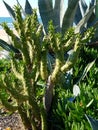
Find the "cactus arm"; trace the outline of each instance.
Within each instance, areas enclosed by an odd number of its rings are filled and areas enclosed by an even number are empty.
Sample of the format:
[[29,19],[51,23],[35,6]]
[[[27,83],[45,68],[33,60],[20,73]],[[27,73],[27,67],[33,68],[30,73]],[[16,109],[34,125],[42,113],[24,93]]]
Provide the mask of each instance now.
[[57,55],[55,61],[55,66],[53,71],[51,75],[51,78],[52,82],[56,82],[58,75],[60,71],[60,68],[62,64],[61,57],[60,55]]
[[54,29],[52,25],[51,26],[51,22],[49,28],[51,31],[49,33],[49,40],[51,48],[54,50],[56,60],[55,58],[54,68],[53,71],[52,71],[50,76],[49,76],[47,81],[45,94],[43,100],[44,106],[46,110],[47,113],[50,109],[52,101],[53,95],[53,90],[55,85],[54,85],[56,82],[58,78],[60,73],[60,69],[62,65],[62,63],[64,59],[64,55],[61,39],[61,35],[57,33],[55,36],[54,31]]
[[45,108],[41,108],[41,129],[43,130],[47,130],[47,124],[46,117],[46,113],[44,109]]
[[0,99],[4,107],[8,109],[6,110],[12,111],[10,112],[15,112],[18,108],[18,106],[11,105],[7,100],[8,99],[3,98],[5,97],[0,94]]
[[[5,78],[1,77],[3,78],[1,83],[3,88],[7,90],[9,94],[10,93],[12,96],[13,97],[18,101],[21,102],[28,100],[28,96],[26,95],[25,94],[25,93],[20,91],[20,94],[18,89],[19,88],[14,85],[16,84],[14,84],[11,82],[10,82],[8,77],[6,76]],[[9,87],[8,88],[8,86],[9,86]]]
[[75,28],[69,28],[67,32],[65,32],[63,40],[63,47],[64,53],[67,53],[71,48],[72,50],[72,48],[74,44],[75,39],[74,34],[75,36],[74,29]]
[[24,72],[23,65],[22,63],[20,68],[19,65],[19,61],[18,63],[14,57],[13,57],[11,61],[11,63],[12,71],[15,76],[18,80],[21,80],[21,83],[23,87],[25,93],[27,91],[26,88],[26,86],[24,78]]
[[44,49],[41,54],[43,55],[41,55],[40,68],[40,74],[42,79],[45,80],[47,79],[48,72],[47,71],[47,53]]
[[11,38],[13,42],[13,46],[15,46],[15,48],[19,48],[19,50],[21,46],[20,45],[17,40],[17,38],[15,34],[13,32],[8,26],[6,23],[2,23],[2,26],[6,32]]
[[80,46],[79,43],[80,45],[80,39],[81,38],[77,37],[75,42],[74,45],[73,53],[71,55],[70,54],[68,59],[65,64],[65,65],[62,66],[61,69],[62,72],[65,72],[69,70],[73,67],[77,60],[79,54],[80,48],[79,50]]
[[22,74],[17,71],[17,66],[16,68],[17,64],[16,66],[15,61],[14,64],[11,60],[12,70],[13,72],[17,78],[23,81],[23,74]]
[[32,108],[33,116],[35,116],[39,121],[40,119],[40,109],[39,108],[36,100],[32,95],[31,90],[30,92],[31,88],[28,92],[29,94],[29,102]]
[[[32,108],[33,113],[38,120],[40,119],[40,112],[36,99],[34,98],[35,96],[35,88],[33,87],[37,87],[34,85],[35,83],[34,79],[35,81],[35,76],[36,72],[33,72],[33,74],[27,72],[29,71],[27,69],[24,73],[24,78],[27,88],[28,97],[28,101],[30,105]],[[35,69],[36,69],[36,68],[35,67]]]
[[20,6],[21,9],[24,16],[26,16],[26,14],[23,8],[19,2],[19,0],[15,0],[17,1],[17,5]]
[[67,52],[71,49],[72,49],[72,48],[74,45],[74,38],[70,38],[65,44],[64,47],[64,51]]
[[20,37],[20,44],[21,48],[20,48],[22,52],[22,57],[24,61],[24,63],[25,61],[28,66],[30,63],[29,51],[29,47],[27,43],[26,44],[25,30],[25,22],[22,17],[20,9],[21,8],[17,6],[17,7],[14,8],[17,10],[15,14],[16,14],[16,21],[14,25],[15,25],[15,29],[16,29]]
[[24,104],[22,104],[18,106],[18,111],[21,117],[23,123],[25,127],[29,129],[30,127],[31,129],[31,127],[30,123],[31,125],[29,118],[27,117],[26,110],[24,108]]
[[[14,112],[15,111],[18,109],[18,106],[10,103],[9,101],[8,103],[8,99],[7,96],[5,96],[1,91],[0,95],[0,99],[2,103],[2,105],[10,111]],[[3,89],[5,90],[6,86],[4,82],[1,80],[0,81],[0,90]],[[7,93],[7,90],[4,92]]]

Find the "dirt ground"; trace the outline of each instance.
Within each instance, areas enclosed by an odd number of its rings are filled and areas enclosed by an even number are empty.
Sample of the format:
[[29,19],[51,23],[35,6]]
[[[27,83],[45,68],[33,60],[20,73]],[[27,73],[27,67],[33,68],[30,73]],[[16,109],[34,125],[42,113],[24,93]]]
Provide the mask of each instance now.
[[15,113],[8,115],[0,115],[0,130],[26,130],[24,127],[24,126],[18,113],[16,111]]

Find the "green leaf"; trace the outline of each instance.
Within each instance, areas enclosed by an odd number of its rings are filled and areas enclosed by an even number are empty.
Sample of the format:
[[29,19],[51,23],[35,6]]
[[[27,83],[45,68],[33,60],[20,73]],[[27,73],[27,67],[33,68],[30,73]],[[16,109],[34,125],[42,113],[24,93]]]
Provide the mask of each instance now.
[[86,106],[87,108],[93,103],[94,99],[92,99]]
[[95,63],[95,59],[94,61],[90,62],[85,68],[82,74],[82,75],[78,81],[77,84],[82,80],[84,79],[88,72],[94,64]]
[[93,130],[98,130],[98,120],[92,118],[92,117],[85,114],[86,117],[92,129]]
[[62,31],[63,33],[67,31],[69,27],[71,27],[73,23],[75,15],[78,5],[79,0],[71,0],[65,13],[62,26]]
[[4,1],[3,2],[7,9],[10,15],[14,20],[15,18],[15,14],[13,9]]

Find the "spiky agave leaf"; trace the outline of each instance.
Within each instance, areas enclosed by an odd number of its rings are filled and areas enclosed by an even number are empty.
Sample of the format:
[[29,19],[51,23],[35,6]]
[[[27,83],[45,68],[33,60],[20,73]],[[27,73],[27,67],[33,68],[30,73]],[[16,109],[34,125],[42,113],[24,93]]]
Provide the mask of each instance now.
[[63,17],[65,12],[65,8],[64,5],[65,7],[64,3],[65,5],[64,0],[55,0],[54,13],[54,24],[56,28],[56,31],[58,32],[62,31],[61,30],[63,20]]
[[4,41],[5,40],[0,39],[0,46],[4,49],[8,51],[12,51],[16,53],[20,53],[18,52],[20,51],[13,46]]
[[98,120],[92,118],[92,117],[85,114],[86,117],[92,129],[93,130],[98,130]]
[[74,23],[77,25],[84,15],[87,9],[87,5],[84,0],[80,0],[75,14]]
[[[88,21],[87,22],[87,28],[91,27],[89,26],[94,26],[94,25],[96,22],[95,12],[93,11]],[[89,9],[95,5],[95,0],[91,0],[90,4],[89,5]]]
[[14,10],[10,7],[12,6],[9,6],[4,0],[3,2],[7,9],[10,15],[13,19],[15,19],[15,15]]
[[38,0],[39,11],[40,13],[43,24],[45,31],[46,33],[47,31],[48,27],[48,23],[51,19],[53,21],[54,16],[53,13],[54,15],[53,8],[52,0]]
[[[95,18],[98,22],[98,0],[96,0],[95,5],[96,3],[95,10]],[[98,26],[96,26],[95,39],[98,39]]]
[[75,15],[78,5],[79,0],[71,0],[66,11],[64,15],[63,23],[62,24],[62,33],[66,32],[70,26],[72,26],[74,19]]
[[75,28],[75,32],[77,33],[81,32],[82,29],[89,19],[92,14],[92,13],[94,10],[95,6],[92,7],[92,8],[85,13],[85,15],[80,21]]
[[98,0],[96,0],[95,14],[97,20],[98,17]]
[[77,25],[82,18],[82,16],[79,4],[78,3],[77,11],[76,11],[74,20],[74,24]]
[[26,0],[25,7],[25,13],[31,15],[33,12],[32,8],[28,0]]
[[89,71],[95,63],[96,60],[91,61],[93,62],[88,63],[88,64],[85,68],[80,78],[76,84],[77,84],[82,80],[83,80]]
[[85,1],[86,0],[80,0],[79,3],[80,8],[82,16],[83,17],[88,7]]

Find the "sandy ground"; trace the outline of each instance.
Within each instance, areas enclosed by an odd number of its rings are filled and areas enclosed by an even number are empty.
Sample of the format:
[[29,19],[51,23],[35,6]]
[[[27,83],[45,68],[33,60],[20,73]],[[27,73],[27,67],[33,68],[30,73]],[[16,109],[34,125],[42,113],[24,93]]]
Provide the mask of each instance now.
[[[9,41],[9,37],[3,29],[0,29],[0,39],[2,39],[7,42]],[[16,35],[17,35],[17,32],[14,30],[13,30]]]
[[10,115],[4,115],[6,116],[0,115],[0,130],[28,130],[26,129],[25,128],[22,122],[20,115],[16,112]]
[[6,41],[8,41],[8,36],[4,30],[0,30],[0,39],[2,39]]

